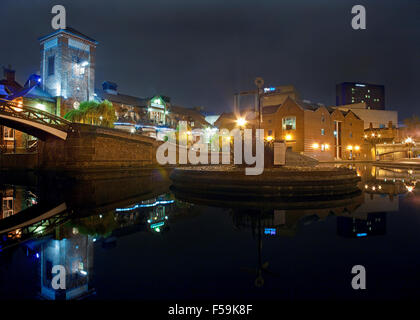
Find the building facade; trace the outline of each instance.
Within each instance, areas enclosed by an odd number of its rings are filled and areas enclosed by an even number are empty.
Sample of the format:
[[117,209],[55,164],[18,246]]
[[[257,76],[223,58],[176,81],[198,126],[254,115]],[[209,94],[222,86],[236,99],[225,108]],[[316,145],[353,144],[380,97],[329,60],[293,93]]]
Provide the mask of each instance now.
[[319,105],[313,105],[287,98],[283,104],[276,106],[265,107],[263,110],[263,116],[262,127],[265,131],[265,139],[269,141],[284,141],[288,149],[310,156],[319,160],[326,161],[337,159],[349,160],[353,160],[357,159],[362,160],[368,159],[370,155],[370,150],[364,150],[364,122],[356,115],[352,111],[343,112],[343,111]]
[[367,109],[380,110],[385,110],[385,89],[383,85],[379,85],[363,83],[344,82],[336,85],[336,106],[353,104],[362,103],[366,103]]

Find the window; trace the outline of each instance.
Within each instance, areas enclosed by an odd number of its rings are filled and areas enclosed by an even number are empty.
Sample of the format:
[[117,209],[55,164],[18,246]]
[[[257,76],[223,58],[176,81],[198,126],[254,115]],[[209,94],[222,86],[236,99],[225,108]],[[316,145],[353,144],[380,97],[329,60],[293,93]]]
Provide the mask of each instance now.
[[283,119],[283,130],[295,130],[296,128],[296,117],[294,116],[289,116],[284,118]]
[[272,136],[272,130],[268,130],[268,135],[271,136]]
[[321,135],[325,135],[325,129],[321,129]]
[[14,214],[14,204],[13,206],[14,198],[12,197],[7,197],[3,198],[2,208],[3,212],[3,218],[9,217],[10,216]]
[[14,140],[14,130],[12,128],[4,127],[4,140]]
[[351,131],[349,135],[350,137],[351,139],[352,137],[352,133]]
[[50,56],[48,59],[48,76],[54,75],[55,73],[55,56]]
[[322,114],[321,119],[322,122],[325,122],[325,116],[326,115]]

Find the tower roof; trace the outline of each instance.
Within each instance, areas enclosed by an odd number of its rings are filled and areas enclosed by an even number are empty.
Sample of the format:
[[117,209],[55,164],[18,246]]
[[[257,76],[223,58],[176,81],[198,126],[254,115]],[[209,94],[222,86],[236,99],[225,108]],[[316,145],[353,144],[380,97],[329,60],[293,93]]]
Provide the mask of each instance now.
[[41,42],[46,40],[57,35],[61,33],[64,33],[72,36],[77,37],[95,44],[96,46],[98,43],[98,42],[92,38],[82,33],[71,27],[67,26],[66,29],[61,29],[54,31],[54,32],[47,35],[39,38],[38,40]]

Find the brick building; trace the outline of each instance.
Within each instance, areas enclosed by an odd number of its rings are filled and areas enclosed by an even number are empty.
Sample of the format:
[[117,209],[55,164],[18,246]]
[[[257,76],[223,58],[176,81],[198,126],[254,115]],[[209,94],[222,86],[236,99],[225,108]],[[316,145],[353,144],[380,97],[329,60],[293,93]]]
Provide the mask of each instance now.
[[345,112],[321,105],[311,104],[294,100],[288,97],[281,105],[266,107],[263,108],[263,119],[262,126],[265,130],[265,137],[269,140],[284,141],[289,148],[296,152],[300,152],[309,156],[322,160],[347,159],[366,159],[369,153],[365,152],[362,147],[363,143],[364,127],[364,122],[351,111]]
[[[56,114],[56,100],[39,86],[40,82],[40,77],[34,74],[29,77],[24,86],[23,86],[15,80],[15,72],[10,66],[4,69],[4,75],[5,79],[0,80],[0,98],[14,102],[18,106],[22,105],[31,107]],[[24,152],[28,151],[33,147],[36,140],[35,138],[27,134],[5,126],[0,126],[0,144],[2,152]]]

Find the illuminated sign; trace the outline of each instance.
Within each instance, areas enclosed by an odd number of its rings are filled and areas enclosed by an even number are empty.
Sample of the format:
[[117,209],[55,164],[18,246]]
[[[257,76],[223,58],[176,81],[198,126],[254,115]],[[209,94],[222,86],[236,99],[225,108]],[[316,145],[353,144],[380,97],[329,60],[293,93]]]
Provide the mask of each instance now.
[[265,228],[264,230],[264,234],[269,235],[276,235],[276,229],[274,228]]
[[156,98],[151,99],[151,101],[150,105],[154,107],[163,108],[165,107],[165,104],[163,100],[159,97],[154,97]]
[[355,84],[355,86],[361,87],[365,87],[367,85],[361,84]]
[[264,93],[276,91],[276,88],[275,87],[272,87],[268,88],[264,88]]
[[367,233],[359,233],[355,235],[358,237],[363,237],[367,236]]

